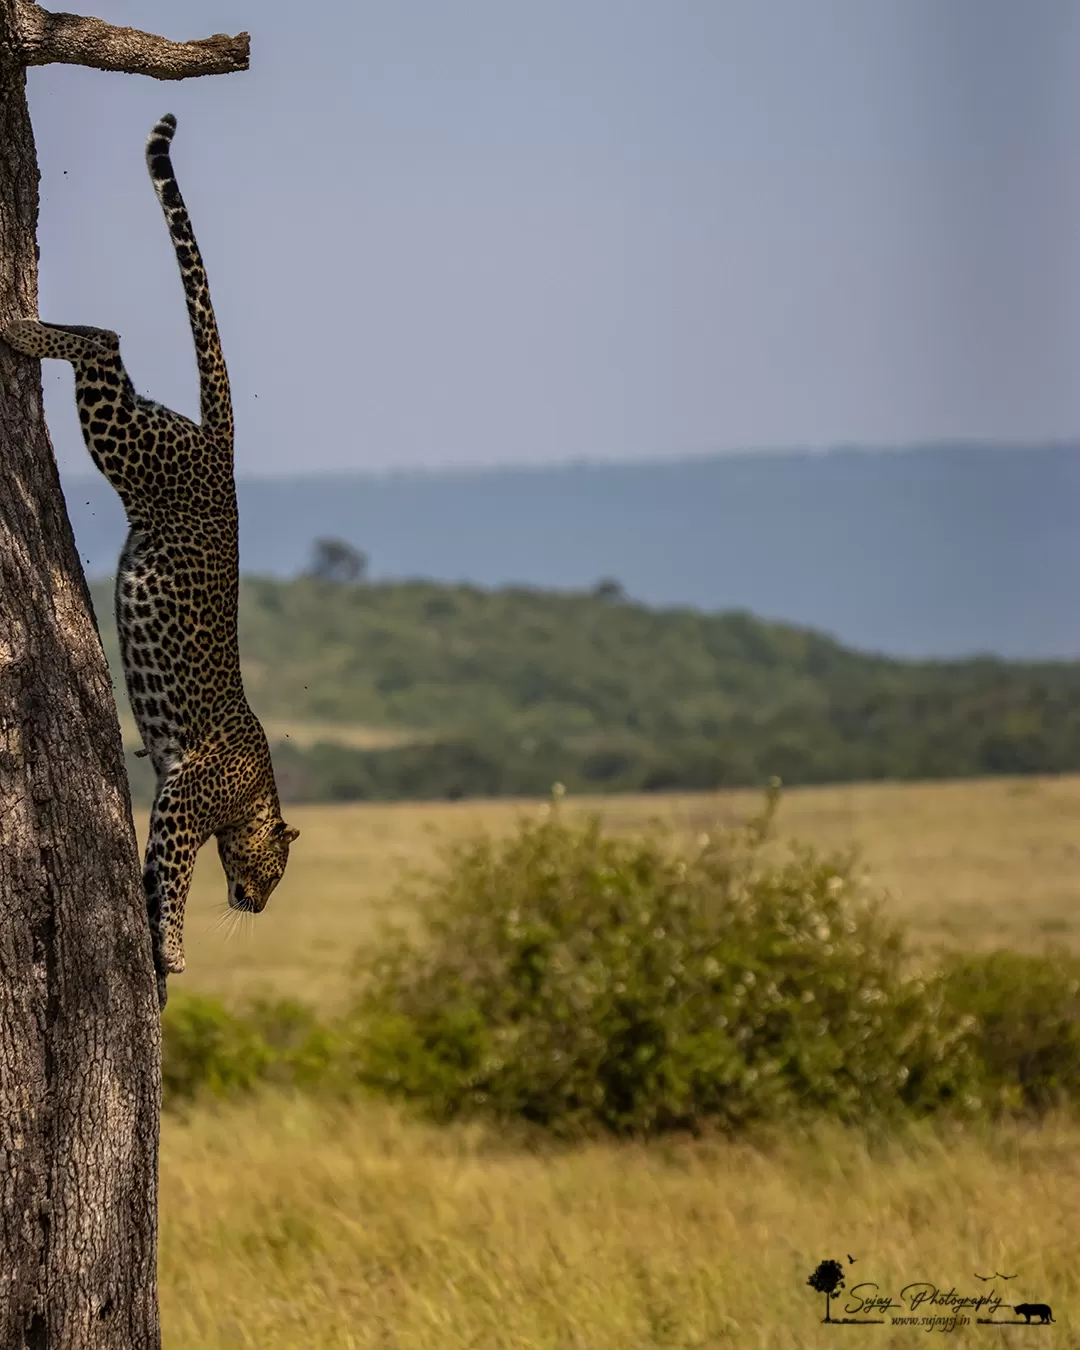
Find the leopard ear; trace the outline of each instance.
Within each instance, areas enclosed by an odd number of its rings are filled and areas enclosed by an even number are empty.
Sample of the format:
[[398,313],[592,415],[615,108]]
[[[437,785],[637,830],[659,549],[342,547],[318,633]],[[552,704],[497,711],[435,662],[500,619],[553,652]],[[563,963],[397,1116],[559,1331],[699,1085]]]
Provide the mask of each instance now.
[[285,841],[290,843],[299,837],[300,830],[294,827],[286,827],[283,831],[282,837],[286,840]]

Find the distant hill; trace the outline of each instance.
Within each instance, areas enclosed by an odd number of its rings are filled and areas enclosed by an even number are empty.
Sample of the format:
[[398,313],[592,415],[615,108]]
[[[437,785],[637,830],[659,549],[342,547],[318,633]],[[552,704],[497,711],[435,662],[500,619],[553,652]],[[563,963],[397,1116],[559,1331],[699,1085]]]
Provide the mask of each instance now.
[[[554,593],[520,588],[493,590],[426,582],[366,584],[248,577],[241,589],[241,651],[249,697],[274,742],[285,793],[295,798],[429,797],[544,792],[558,779],[574,792],[706,788],[759,783],[776,774],[789,783],[1080,770],[1080,663],[908,662],[855,652],[814,631],[763,622],[744,613],[704,614],[687,608],[651,609],[605,593]],[[113,671],[119,673],[109,585],[94,587],[94,600]]]
[[[984,651],[1020,659],[1080,656],[1080,448],[952,446],[908,450],[757,453],[661,464],[612,464],[395,476],[308,477],[240,481],[242,562],[245,572],[288,577],[304,568],[315,536],[339,536],[369,553],[374,576],[580,589],[611,575],[641,602],[714,611],[736,608],[829,633],[853,647],[905,656],[955,657]],[[64,480],[68,504],[89,575],[111,575],[123,536],[123,514],[108,484],[95,475]]]

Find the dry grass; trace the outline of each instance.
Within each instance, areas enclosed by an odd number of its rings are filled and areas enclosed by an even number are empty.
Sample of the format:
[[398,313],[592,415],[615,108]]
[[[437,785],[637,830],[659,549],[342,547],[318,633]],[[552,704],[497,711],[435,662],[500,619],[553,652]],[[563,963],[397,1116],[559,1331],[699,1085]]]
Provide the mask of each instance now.
[[[1013,1301],[1049,1301],[1057,1321],[1036,1335],[1043,1347],[1080,1347],[1075,1215],[1080,1211],[1080,1127],[1057,1121],[1041,1128],[936,1136],[928,1131],[872,1146],[864,1136],[830,1129],[811,1142],[790,1139],[762,1149],[713,1143],[583,1148],[545,1155],[486,1142],[478,1132],[429,1129],[380,1104],[341,1105],[269,1096],[164,1122],[162,1143],[161,1296],[165,1350],[257,1347],[261,1350],[614,1350],[731,1345],[787,1350],[833,1346],[848,1333],[821,1323],[825,1300],[805,1286],[810,1271],[825,1257],[844,1261],[848,1286],[869,1280],[897,1299],[905,1286],[922,1281],[968,1296],[995,1288],[974,1274],[1017,1273],[995,1285]],[[1073,839],[1080,812],[1080,779],[792,791],[781,812],[782,831],[832,848],[859,841],[875,875],[924,941],[1038,948],[1048,935],[1075,943],[1080,886]],[[233,994],[259,987],[333,1003],[349,953],[370,935],[380,904],[403,867],[429,863],[439,840],[477,825],[506,828],[523,806],[500,804],[293,808],[286,815],[303,829],[285,883],[250,931],[227,941],[208,930],[224,899],[224,884],[212,846],[201,859],[187,925],[188,986]],[[753,809],[753,794],[591,802],[620,830],[658,814],[687,832]],[[911,1346],[922,1331],[889,1324],[854,1333],[881,1347]],[[973,1338],[1036,1337],[971,1325]]]
[[[785,795],[779,831],[831,849],[858,843],[875,880],[923,943],[1039,950],[1051,939],[1080,949],[1080,873],[1076,823],[1080,818],[1080,777],[918,785],[881,785],[795,790]],[[301,828],[286,877],[264,913],[227,938],[216,926],[225,905],[225,883],[212,843],[202,851],[185,924],[188,967],[183,986],[231,995],[260,988],[331,1003],[341,989],[341,972],[351,953],[371,935],[387,897],[404,868],[431,864],[440,841],[478,826],[508,829],[520,811],[541,809],[533,802],[288,807],[287,818]],[[750,813],[761,799],[751,792],[714,795],[577,799],[568,809],[601,810],[613,828],[630,829],[655,815],[690,833]]]
[[[1012,1301],[1051,1302],[1057,1323],[1039,1330],[1040,1346],[1078,1346],[1074,1216],[1080,1206],[1080,1132],[1064,1125],[944,1141],[928,1132],[872,1147],[861,1136],[830,1129],[812,1143],[790,1141],[761,1152],[744,1145],[597,1146],[548,1156],[486,1151],[478,1134],[424,1128],[383,1107],[339,1108],[268,1098],[184,1123],[167,1120],[163,1136],[161,1290],[165,1350],[215,1350],[219,1347],[432,1350],[603,1350],[730,1345],[795,1350],[834,1346],[846,1331],[821,1325],[825,1299],[808,1288],[806,1278],[822,1258],[840,1259],[848,1287],[871,1281],[897,1300],[905,1286],[924,1281],[967,1297],[997,1289]],[[917,1344],[918,1330],[888,1324],[861,1332],[878,1347]],[[974,1276],[996,1271],[1017,1277],[984,1284]]]

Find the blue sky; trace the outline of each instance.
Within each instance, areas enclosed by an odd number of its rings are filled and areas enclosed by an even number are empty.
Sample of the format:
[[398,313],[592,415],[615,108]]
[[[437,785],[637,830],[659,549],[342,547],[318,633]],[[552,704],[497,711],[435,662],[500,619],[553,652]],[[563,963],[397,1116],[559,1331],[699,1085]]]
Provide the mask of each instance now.
[[[1080,425],[1080,8],[1066,0],[768,0],[410,0],[409,4],[86,0],[100,16],[181,38],[250,29],[253,67],[249,74],[171,84],[59,66],[29,72],[30,96],[42,167],[42,317],[116,327],[138,388],[188,413],[197,408],[195,371],[176,266],[141,156],[145,134],[162,111],[180,118],[173,156],[209,270],[238,410],[237,470],[245,474],[678,457],[728,449],[972,438],[1015,440],[1075,437]],[[72,405],[69,368],[44,366],[50,423],[64,470],[89,470]]]

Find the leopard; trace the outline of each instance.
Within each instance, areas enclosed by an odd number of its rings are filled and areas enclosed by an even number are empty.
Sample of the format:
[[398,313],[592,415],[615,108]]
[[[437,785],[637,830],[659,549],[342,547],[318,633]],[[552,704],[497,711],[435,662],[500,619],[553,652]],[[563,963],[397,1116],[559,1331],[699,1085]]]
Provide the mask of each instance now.
[[167,113],[154,126],[145,144],[146,164],[170,234],[182,281],[199,376],[199,423],[137,393],[121,359],[119,335],[108,329],[19,318],[0,331],[3,341],[27,358],[68,360],[74,369],[76,403],[83,436],[93,463],[118,493],[129,524],[116,575],[114,597],[123,673],[134,719],[156,781],[143,867],[143,887],[149,920],[159,1003],[165,1009],[168,977],[185,971],[184,914],[197,854],[213,835],[227,882],[227,907],[241,913],[260,914],[283,876],[299,830],[286,824],[281,809],[267,737],[245,696],[238,647],[239,527],[234,471],[234,420],[229,380],[205,268],[172,164],[171,147],[178,120]]

